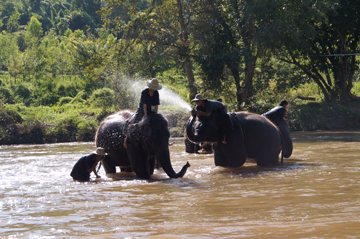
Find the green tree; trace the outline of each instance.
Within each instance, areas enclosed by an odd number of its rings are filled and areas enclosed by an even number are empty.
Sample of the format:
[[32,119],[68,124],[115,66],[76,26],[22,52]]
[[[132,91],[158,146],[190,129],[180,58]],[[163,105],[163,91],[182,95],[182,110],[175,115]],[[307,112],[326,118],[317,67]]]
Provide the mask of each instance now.
[[7,30],[10,32],[14,32],[18,30],[19,28],[19,24],[20,14],[17,10],[13,15],[10,16],[7,26]]
[[16,43],[15,37],[11,34],[4,31],[0,33],[0,47],[1,51],[0,58],[0,69],[3,70],[7,70],[9,66],[9,64],[12,58],[16,57],[19,55],[19,51],[18,47]]
[[[155,47],[157,51],[162,51],[162,59],[171,60],[178,59],[184,68],[188,79],[189,95],[190,99],[196,94],[195,79],[193,71],[192,57],[193,43],[190,38],[192,30],[191,26],[194,24],[194,18],[197,7],[196,2],[177,0],[154,1],[145,8],[142,1],[129,0],[120,2],[107,0],[108,5],[103,11],[103,19],[106,25],[116,22],[116,29],[124,31],[123,39],[127,39],[130,44],[139,43],[134,39],[138,39],[145,46],[151,45]],[[153,57],[148,64],[153,67]],[[128,48],[124,47],[121,50]]]
[[1,19],[3,24],[2,26],[2,30],[7,30],[7,25],[10,18],[16,11],[15,5],[12,1],[6,0],[1,0],[0,3],[0,19]]
[[83,12],[90,16],[91,19],[93,19],[95,25],[97,26],[101,23],[101,19],[99,14],[98,13],[101,9],[101,4],[99,0],[72,0],[71,3],[71,10],[73,11],[77,10],[75,11]]
[[43,30],[42,25],[39,20],[36,17],[32,16],[27,26],[27,36],[28,41],[33,43],[33,41],[37,42],[43,34]]
[[107,57],[111,54],[114,47],[116,43],[117,39],[110,35],[103,39],[87,39],[75,38],[71,40],[72,46],[71,54],[77,67],[79,67],[87,77],[88,85],[91,87],[95,86],[101,79],[104,79],[104,67],[106,68]]
[[275,19],[269,27],[269,31],[265,38],[271,38],[277,49],[282,49],[275,54],[283,61],[297,66],[304,74],[318,85],[324,96],[325,101],[333,101],[359,100],[360,98],[351,94],[352,83],[354,79],[354,75],[358,68],[359,61],[355,58],[359,51],[360,35],[360,2],[350,0],[328,1],[317,1],[315,5],[313,1],[304,1],[295,3],[291,1],[285,1],[282,5],[282,9],[273,12]]

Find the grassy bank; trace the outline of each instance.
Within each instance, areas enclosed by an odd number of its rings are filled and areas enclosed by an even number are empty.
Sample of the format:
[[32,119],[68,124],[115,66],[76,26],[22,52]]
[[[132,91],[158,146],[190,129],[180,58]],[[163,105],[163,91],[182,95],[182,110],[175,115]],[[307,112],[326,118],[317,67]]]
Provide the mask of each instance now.
[[[29,107],[19,104],[4,104],[0,111],[0,144],[22,144],[45,143],[63,142],[84,141],[93,141],[96,130],[99,124],[105,117],[113,112],[113,108],[104,109],[99,108],[89,107],[85,104],[68,104],[50,107],[49,106]],[[331,130],[344,130],[360,128],[360,104],[356,102],[338,103],[320,103],[290,102],[287,118],[292,131]],[[162,113],[168,120],[171,137],[182,137],[184,132],[185,126],[190,114],[173,110],[163,109]]]

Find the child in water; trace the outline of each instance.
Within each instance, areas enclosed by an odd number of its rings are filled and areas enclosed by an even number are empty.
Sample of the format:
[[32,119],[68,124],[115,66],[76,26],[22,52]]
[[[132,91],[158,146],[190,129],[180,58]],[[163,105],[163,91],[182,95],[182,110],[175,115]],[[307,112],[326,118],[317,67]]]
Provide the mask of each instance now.
[[89,155],[81,157],[74,166],[72,170],[70,175],[72,176],[74,180],[81,181],[89,181],[90,179],[90,173],[93,171],[96,176],[96,178],[100,178],[95,169],[97,165],[103,158],[106,154],[104,149],[99,147],[95,152]]

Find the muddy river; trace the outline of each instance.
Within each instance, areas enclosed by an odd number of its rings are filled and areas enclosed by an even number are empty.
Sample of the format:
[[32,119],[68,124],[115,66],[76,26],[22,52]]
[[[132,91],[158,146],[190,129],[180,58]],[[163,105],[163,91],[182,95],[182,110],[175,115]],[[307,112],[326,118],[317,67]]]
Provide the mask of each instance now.
[[169,179],[162,170],[156,170],[151,180],[140,180],[132,173],[118,173],[111,177],[107,177],[103,169],[100,170],[101,179],[96,179],[92,173],[93,182],[85,183],[74,182],[69,174],[76,161],[82,156],[95,151],[94,143],[62,143],[56,144],[0,146],[0,238],[75,238],[79,237],[96,238],[343,238],[360,238],[360,131],[349,131],[345,132],[292,132],[294,143],[294,154],[281,165],[276,167],[257,167],[255,163],[250,161],[240,168],[228,169],[214,166],[213,154],[186,154],[183,139],[173,139],[177,142],[170,147],[173,166],[176,172],[188,161],[192,165],[182,179]]

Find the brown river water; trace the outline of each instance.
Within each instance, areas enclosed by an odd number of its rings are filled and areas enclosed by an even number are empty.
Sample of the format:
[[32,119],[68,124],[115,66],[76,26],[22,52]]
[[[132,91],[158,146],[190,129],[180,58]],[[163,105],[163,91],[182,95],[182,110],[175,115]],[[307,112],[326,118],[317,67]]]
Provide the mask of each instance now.
[[94,143],[62,143],[56,144],[0,146],[0,238],[176,238],[360,238],[360,131],[349,131],[345,132],[292,132],[294,143],[294,154],[281,165],[276,167],[257,167],[254,162],[247,162],[242,168],[228,169],[214,166],[213,154],[186,154],[183,139],[173,139],[177,142],[170,147],[173,166],[176,172],[188,161],[192,165],[182,179],[169,179],[162,170],[156,170],[151,180],[140,180],[132,173],[118,173],[113,177],[107,177],[103,169],[100,170],[101,178],[89,183],[74,182],[69,175],[74,164],[82,156],[95,151]]

